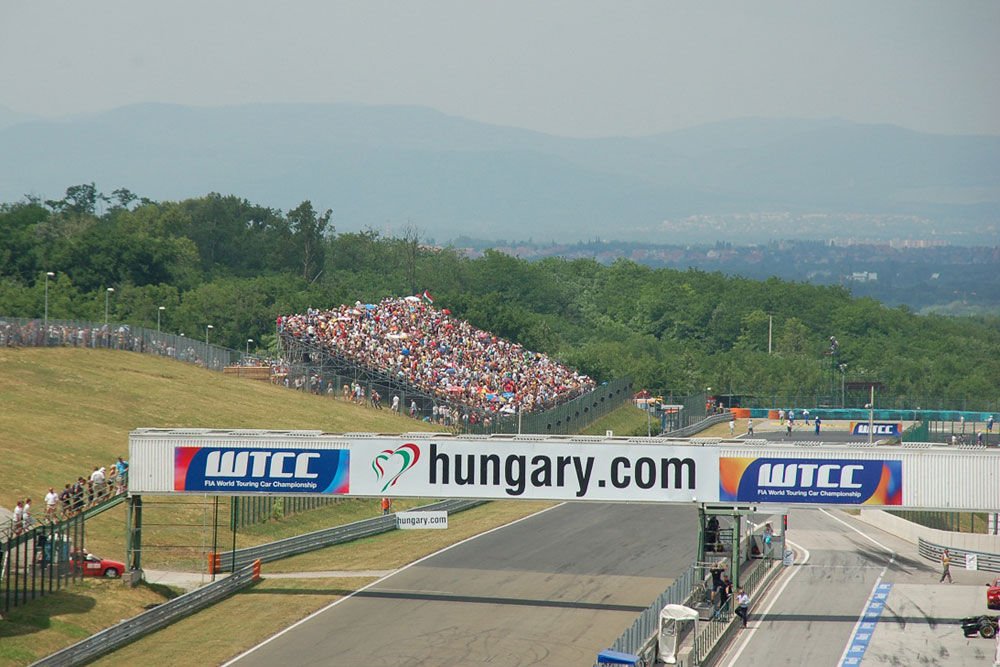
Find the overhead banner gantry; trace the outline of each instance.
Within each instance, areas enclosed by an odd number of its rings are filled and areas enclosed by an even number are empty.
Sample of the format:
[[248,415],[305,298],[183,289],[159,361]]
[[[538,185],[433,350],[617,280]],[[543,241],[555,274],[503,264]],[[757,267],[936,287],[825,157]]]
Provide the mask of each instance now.
[[518,436],[455,436],[448,434],[415,433],[402,435],[326,434],[316,431],[236,431],[197,429],[138,429],[130,435],[130,494],[290,495],[430,497],[628,502],[715,503],[771,503],[783,505],[846,506],[964,510],[995,510],[1000,508],[1000,451],[898,446],[866,447],[840,444],[799,446],[761,441],[703,441],[682,439]]

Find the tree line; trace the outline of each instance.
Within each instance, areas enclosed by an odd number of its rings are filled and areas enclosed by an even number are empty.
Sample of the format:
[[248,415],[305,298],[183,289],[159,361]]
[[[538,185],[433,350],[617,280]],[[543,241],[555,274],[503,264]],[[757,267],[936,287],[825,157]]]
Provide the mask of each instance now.
[[[199,337],[213,324],[212,341],[241,350],[248,338],[266,346],[274,344],[274,322],[277,315],[430,290],[438,304],[479,327],[552,355],[601,381],[627,375],[655,393],[682,395],[713,388],[713,393],[800,395],[835,394],[842,380],[876,380],[891,394],[941,399],[967,397],[996,404],[1000,391],[1000,320],[994,317],[953,318],[917,315],[904,307],[890,308],[870,298],[854,298],[843,288],[777,280],[758,281],[694,270],[653,269],[623,259],[606,266],[590,259],[525,261],[492,250],[472,259],[456,248],[425,245],[414,228],[392,238],[374,231],[336,232],[332,211],[317,211],[309,200],[284,213],[231,195],[213,194],[177,202],[148,200],[121,188],[105,196],[93,183],[69,187],[61,200],[26,199],[0,205],[0,316],[42,317],[47,271],[49,318],[102,321],[106,303],[111,321],[155,327],[159,312],[163,330]],[[836,356],[830,354],[830,336],[840,342]]]

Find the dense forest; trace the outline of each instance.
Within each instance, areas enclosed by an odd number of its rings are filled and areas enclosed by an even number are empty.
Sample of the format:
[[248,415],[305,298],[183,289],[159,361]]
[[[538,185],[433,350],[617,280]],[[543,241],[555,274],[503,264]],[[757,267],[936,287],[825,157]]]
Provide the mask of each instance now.
[[[716,392],[792,395],[835,393],[841,382],[878,381],[888,395],[909,397],[914,404],[966,399],[995,405],[1000,392],[1000,320],[993,318],[955,318],[916,315],[904,307],[888,308],[874,300],[852,298],[844,289],[771,280],[755,281],[711,273],[647,268],[623,259],[606,266],[592,260],[545,259],[533,263],[493,251],[471,260],[449,248],[427,247],[416,230],[389,239],[375,232],[337,233],[333,212],[315,210],[309,200],[286,212],[256,205],[238,197],[215,194],[179,202],[153,202],[121,188],[106,196],[90,183],[69,188],[62,200],[28,199],[0,205],[0,316],[42,317],[47,271],[49,318],[103,321],[106,303],[113,321],[155,327],[159,311],[163,329],[200,337],[211,322],[214,341],[241,350],[247,338],[273,346],[275,316],[305,309],[431,291],[437,304],[480,327],[557,357],[602,381],[625,375],[657,393],[690,394],[715,386]],[[769,317],[773,319],[772,354],[768,353]],[[839,342],[837,357],[830,356],[830,336]]]

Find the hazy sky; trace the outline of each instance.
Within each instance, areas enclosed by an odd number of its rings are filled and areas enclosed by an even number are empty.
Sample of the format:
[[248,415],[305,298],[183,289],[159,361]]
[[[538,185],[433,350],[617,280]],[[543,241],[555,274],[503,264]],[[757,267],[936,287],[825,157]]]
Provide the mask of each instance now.
[[883,122],[931,132],[1000,134],[1000,2],[955,0],[937,2],[813,0],[720,2],[454,1],[295,0],[288,2],[187,0],[153,3],[130,0],[0,0],[0,106],[34,114],[57,116],[152,101],[211,106],[251,102],[348,102],[419,105],[478,120],[571,136],[642,135],[736,117],[836,117],[863,122]]

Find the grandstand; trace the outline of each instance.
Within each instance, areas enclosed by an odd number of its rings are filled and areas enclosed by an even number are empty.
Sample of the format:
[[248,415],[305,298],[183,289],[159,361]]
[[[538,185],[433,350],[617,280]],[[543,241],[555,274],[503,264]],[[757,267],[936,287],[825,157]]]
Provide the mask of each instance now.
[[306,313],[279,317],[276,325],[286,358],[292,364],[310,368],[306,382],[318,392],[342,389],[328,385],[348,378],[364,387],[381,387],[387,393],[381,398],[389,404],[391,396],[401,396],[401,411],[407,412],[414,402],[420,414],[430,414],[432,420],[454,426],[491,428],[498,420],[521,413],[528,414],[551,409],[594,390],[595,381],[539,353],[498,337],[451,315],[447,309],[436,309],[416,297],[382,299],[379,303],[346,305],[328,310],[309,309]]

